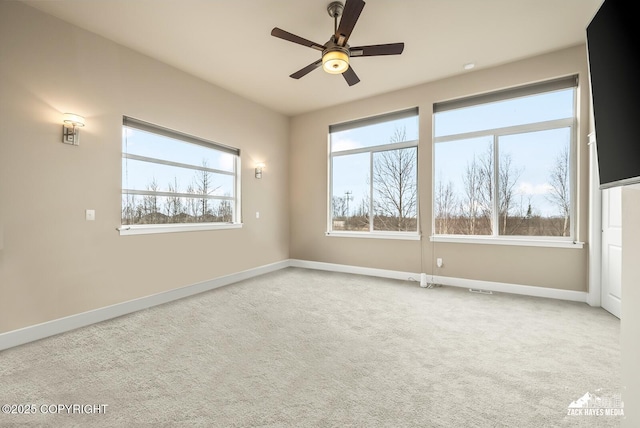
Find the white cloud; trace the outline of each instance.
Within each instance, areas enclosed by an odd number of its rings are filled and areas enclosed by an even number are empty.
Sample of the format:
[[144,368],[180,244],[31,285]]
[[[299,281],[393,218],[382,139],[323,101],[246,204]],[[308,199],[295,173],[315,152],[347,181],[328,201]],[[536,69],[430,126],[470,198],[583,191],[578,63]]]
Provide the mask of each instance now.
[[551,191],[552,187],[549,183],[535,184],[527,182],[521,182],[517,189],[517,194],[528,195],[540,195],[547,194]]

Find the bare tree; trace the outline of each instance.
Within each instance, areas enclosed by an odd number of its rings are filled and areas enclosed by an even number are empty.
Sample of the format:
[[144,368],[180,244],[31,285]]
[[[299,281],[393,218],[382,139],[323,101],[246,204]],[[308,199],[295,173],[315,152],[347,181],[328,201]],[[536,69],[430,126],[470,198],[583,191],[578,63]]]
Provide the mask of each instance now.
[[[212,194],[222,186],[214,186],[213,174],[207,170],[208,166],[207,160],[203,158],[202,163],[203,169],[196,170],[194,186],[198,195],[208,196]],[[205,221],[206,216],[212,216],[213,214],[209,206],[209,199],[206,197],[202,197],[199,201],[198,213],[201,221]]]
[[[161,222],[161,210],[157,195],[153,194],[143,196],[143,210],[144,214],[142,222],[150,224],[156,224]],[[155,177],[146,185],[146,189],[149,191],[155,192],[159,191],[159,186]]]
[[336,196],[332,196],[332,218],[335,220],[341,218],[345,218],[347,214],[346,210],[346,206],[345,199],[342,197]]
[[195,198],[196,191],[193,183],[187,186],[186,192],[195,196],[193,197],[187,198],[185,202],[185,211],[189,215],[188,222],[198,222],[198,212],[199,206],[198,199]]
[[[521,222],[514,223],[508,230],[508,220],[515,212],[518,207],[515,196],[515,187],[522,172],[522,168],[516,168],[509,153],[502,156],[496,172],[493,148],[490,144],[485,151],[476,156],[468,163],[463,176],[463,196],[459,202],[460,214],[464,227],[464,233],[471,235],[480,234],[490,234],[499,227],[501,234],[513,233]],[[498,196],[498,216],[500,221],[494,225],[494,200]],[[496,173],[498,182],[496,184]],[[521,206],[519,211],[523,211]],[[440,195],[436,194],[436,198]]]
[[217,212],[218,221],[225,222],[231,222],[233,219],[233,211],[231,201],[227,200],[221,200],[218,207]]
[[561,236],[567,236],[569,232],[569,222],[571,205],[570,196],[569,163],[569,151],[567,146],[558,153],[549,176],[549,180],[551,188],[549,193],[546,198],[557,207],[561,216],[563,217],[563,223],[561,232]]
[[370,198],[368,194],[366,194],[359,200],[360,202],[355,206],[354,213],[351,219],[351,225],[354,230],[369,230],[370,224],[370,218],[369,214],[370,206]]
[[359,217],[368,218],[369,216],[369,199],[368,195],[367,195],[360,199],[360,203],[357,206],[355,210],[354,216]]
[[460,202],[460,213],[464,220],[465,234],[474,235],[479,231],[477,226],[481,211],[483,179],[481,168],[474,154],[472,161],[468,163],[463,178],[464,192],[462,200]]
[[[165,207],[165,212],[168,217],[168,222],[173,223],[178,222],[180,215],[183,211],[183,207],[182,198],[177,196],[171,196],[166,198]],[[176,176],[173,181],[168,183],[168,191],[174,193],[179,193],[179,185]]]
[[[374,153],[373,172],[374,202],[374,210],[381,229],[399,231],[412,230],[416,227],[417,201],[417,148],[412,148],[395,149]],[[406,129],[396,129],[390,139],[391,143],[406,141]]]
[[123,195],[122,220],[122,225],[132,224],[136,224],[140,222],[140,210],[137,209],[136,202],[136,195],[127,194]]
[[[514,209],[517,208],[515,197],[515,186],[523,172],[523,168],[516,168],[513,164],[511,155],[507,153],[501,156],[499,171],[499,187],[498,191],[499,197],[499,212],[501,219],[501,225],[502,229],[501,234],[508,234],[507,231],[508,220],[510,216],[514,216]],[[520,212],[516,216],[519,221],[512,229],[511,234],[517,229],[523,216]],[[529,209],[531,208],[529,200]],[[522,211],[522,205],[519,210]]]
[[449,234],[454,233],[453,221],[455,214],[457,199],[454,190],[454,186],[451,180],[444,184],[442,177],[438,181],[435,193],[435,204],[434,208],[435,220],[435,228],[437,234]]
[[492,231],[493,213],[493,207],[495,183],[494,174],[494,160],[493,145],[489,144],[484,153],[481,154],[478,159],[479,197],[479,209],[482,216],[480,217],[487,219],[489,222],[489,227]]

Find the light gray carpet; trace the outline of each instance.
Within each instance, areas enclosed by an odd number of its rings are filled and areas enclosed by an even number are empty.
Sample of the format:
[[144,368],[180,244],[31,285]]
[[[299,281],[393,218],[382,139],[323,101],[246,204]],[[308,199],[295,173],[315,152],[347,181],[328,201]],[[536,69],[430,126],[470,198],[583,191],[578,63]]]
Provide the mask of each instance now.
[[609,416],[567,416],[567,405],[588,393],[608,395],[621,393],[619,335],[619,321],[608,313],[585,304],[501,294],[481,295],[450,287],[422,289],[416,283],[290,268],[110,321],[0,352],[0,404],[107,404],[106,414],[72,414],[0,415],[0,426],[87,426],[96,427],[167,426],[245,427],[511,427],[618,426],[621,419]]

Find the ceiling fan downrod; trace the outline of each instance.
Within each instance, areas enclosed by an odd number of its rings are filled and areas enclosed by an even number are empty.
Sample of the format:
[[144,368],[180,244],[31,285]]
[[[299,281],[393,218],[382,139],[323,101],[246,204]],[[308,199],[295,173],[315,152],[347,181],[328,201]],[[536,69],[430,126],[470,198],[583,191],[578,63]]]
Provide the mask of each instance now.
[[338,27],[338,19],[342,14],[344,9],[344,5],[342,2],[338,1],[333,1],[328,5],[327,10],[328,14],[333,18],[334,18],[334,35],[337,31]]

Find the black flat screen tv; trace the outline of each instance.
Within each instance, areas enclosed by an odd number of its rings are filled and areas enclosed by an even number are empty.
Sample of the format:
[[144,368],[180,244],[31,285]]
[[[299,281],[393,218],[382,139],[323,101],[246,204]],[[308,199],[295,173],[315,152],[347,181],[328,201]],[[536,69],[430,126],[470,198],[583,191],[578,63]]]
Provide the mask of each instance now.
[[587,46],[591,84],[600,185],[601,189],[611,187],[640,183],[640,74],[638,56],[640,49],[638,33],[640,26],[640,16],[636,11],[637,3],[629,0],[605,0],[587,28]]

